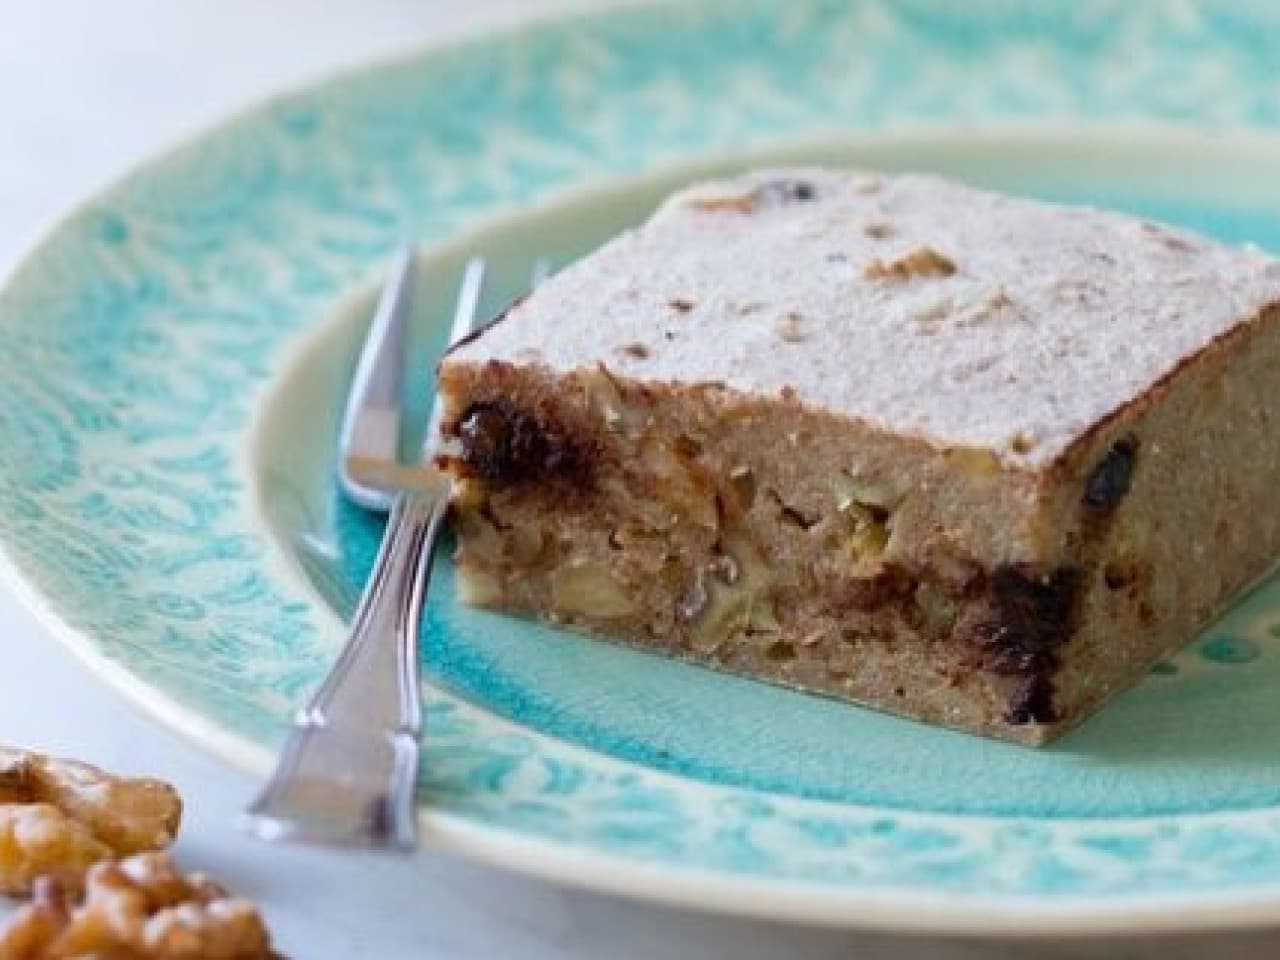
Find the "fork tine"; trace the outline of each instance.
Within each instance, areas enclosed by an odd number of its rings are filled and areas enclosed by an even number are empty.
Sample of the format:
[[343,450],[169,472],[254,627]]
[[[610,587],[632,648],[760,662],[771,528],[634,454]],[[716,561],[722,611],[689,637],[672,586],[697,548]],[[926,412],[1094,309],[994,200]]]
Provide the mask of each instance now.
[[486,263],[482,258],[473,257],[466,264],[456,303],[454,317],[448,342],[452,344],[473,332],[477,322],[478,310],[486,273]]
[[[477,328],[479,306],[485,281],[486,263],[482,258],[474,257],[467,262],[459,288],[453,321],[447,342],[452,345],[472,333]],[[423,436],[423,458],[427,460],[439,442],[442,413],[442,405],[438,392],[432,404],[426,430]]]
[[340,438],[339,480],[345,494],[366,509],[387,510],[392,497],[382,490],[376,478],[379,466],[396,462],[401,419],[401,394],[404,375],[404,343],[410,315],[416,251],[413,246],[405,246],[397,252],[362,349],[345,407]]

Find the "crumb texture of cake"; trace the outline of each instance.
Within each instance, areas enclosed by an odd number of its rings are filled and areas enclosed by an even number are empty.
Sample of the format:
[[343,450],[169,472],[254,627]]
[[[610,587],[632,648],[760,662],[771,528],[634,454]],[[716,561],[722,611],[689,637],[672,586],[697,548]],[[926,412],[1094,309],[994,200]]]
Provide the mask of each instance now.
[[440,364],[461,574],[468,601],[565,623],[693,661],[971,731],[1037,744],[1070,726],[1189,637],[1280,553],[1280,528],[1268,501],[1280,478],[1273,372],[1280,363],[1280,263],[1168,227],[1108,212],[1003,197],[929,177],[793,168],[696,186],[670,197],[651,219],[554,277]]

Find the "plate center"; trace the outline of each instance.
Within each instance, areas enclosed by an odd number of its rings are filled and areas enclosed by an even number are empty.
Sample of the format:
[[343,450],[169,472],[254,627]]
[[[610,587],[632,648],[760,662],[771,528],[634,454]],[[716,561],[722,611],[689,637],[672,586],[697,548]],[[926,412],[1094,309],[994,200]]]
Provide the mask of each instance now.
[[[424,667],[433,682],[520,724],[604,753],[696,778],[844,802],[948,812],[1050,816],[1112,816],[1252,807],[1280,802],[1280,766],[1273,735],[1280,724],[1280,584],[1266,584],[1141,684],[1053,748],[1035,751],[958,734],[692,667],[459,605],[446,549],[437,566],[424,626]],[[447,325],[450,299],[466,255],[481,252],[494,268],[487,310],[495,310],[520,289],[534,253],[562,262],[586,252],[622,228],[637,224],[670,188],[711,172],[786,161],[850,163],[888,169],[930,170],[1025,195],[1102,205],[1177,223],[1227,240],[1280,249],[1280,185],[1274,178],[1280,151],[1273,141],[1211,142],[1173,133],[1134,135],[1083,131],[1074,133],[919,137],[814,145],[773,154],[686,166],[649,179],[584,194],[484,227],[463,247],[440,250],[422,264],[414,343],[415,396],[427,396],[426,374]],[[346,616],[376,550],[381,521],[343,503],[332,481],[332,454],[338,411],[373,295],[355,297],[310,341],[270,396],[256,440],[254,463],[272,531],[328,604]]]

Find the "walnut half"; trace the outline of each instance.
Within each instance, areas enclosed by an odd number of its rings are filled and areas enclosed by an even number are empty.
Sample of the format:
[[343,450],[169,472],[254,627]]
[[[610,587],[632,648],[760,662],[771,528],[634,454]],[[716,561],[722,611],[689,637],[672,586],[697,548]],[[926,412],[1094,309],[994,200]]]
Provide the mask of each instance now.
[[42,877],[32,902],[20,911],[0,936],[0,960],[93,960],[112,957],[121,960],[271,960],[280,956],[272,950],[270,934],[257,910],[248,902],[230,897],[220,886],[198,873],[183,877],[166,853],[144,853],[119,861],[101,863],[89,870],[82,897],[70,893],[55,879]]
[[158,780],[117,778],[86,764],[0,747],[0,894],[28,894],[36,878],[47,874],[74,888],[88,866],[102,860],[167,846],[175,838],[181,818],[182,802],[174,788]]

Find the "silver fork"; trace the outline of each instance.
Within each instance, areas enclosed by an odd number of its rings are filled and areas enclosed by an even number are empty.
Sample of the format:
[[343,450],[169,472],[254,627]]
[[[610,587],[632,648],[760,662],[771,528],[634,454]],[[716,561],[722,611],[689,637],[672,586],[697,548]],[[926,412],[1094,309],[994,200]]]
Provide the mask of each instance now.
[[[306,707],[298,713],[270,780],[242,819],[246,829],[265,840],[291,839],[408,849],[416,845],[415,791],[422,724],[418,664],[418,632],[434,549],[447,503],[447,482],[431,464],[439,433],[440,405],[438,394],[433,404],[419,464],[407,467],[398,462],[405,341],[414,273],[414,251],[406,248],[397,257],[382,294],[353,379],[341,431],[339,477],[344,494],[366,509],[391,512],[382,543],[338,661]],[[471,260],[464,273],[450,335],[451,344],[474,331],[485,269],[483,261]],[[534,284],[547,274],[542,261],[534,269]]]

